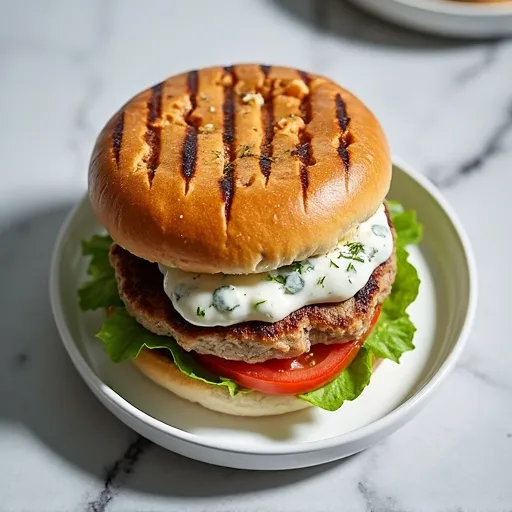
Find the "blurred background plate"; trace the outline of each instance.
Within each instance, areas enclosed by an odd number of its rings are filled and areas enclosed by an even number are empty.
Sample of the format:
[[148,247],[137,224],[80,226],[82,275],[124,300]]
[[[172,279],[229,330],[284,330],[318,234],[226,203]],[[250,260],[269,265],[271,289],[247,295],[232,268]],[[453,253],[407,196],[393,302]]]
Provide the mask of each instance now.
[[357,400],[345,404],[337,412],[328,412],[314,407],[294,413],[264,418],[241,418],[224,415],[187,402],[158,386],[137,371],[133,364],[113,364],[104,353],[101,343],[95,338],[104,317],[103,312],[85,313],[78,308],[77,289],[84,278],[87,262],[81,254],[81,240],[102,231],[85,197],[69,216],[56,243],[51,272],[51,301],[57,325],[65,346],[80,375],[103,404],[123,422],[142,435],[168,449],[191,458],[218,465],[247,469],[289,469],[316,465],[349,456],[370,446],[395,431],[419,411],[433,391],[453,367],[459,357],[472,321],[476,300],[476,285],[474,263],[466,238],[457,220],[435,187],[423,177],[403,164],[395,164],[390,198],[398,200],[408,209],[415,208],[426,233],[420,247],[411,247],[411,261],[417,268],[422,282],[418,298],[408,310],[417,328],[414,351],[405,353],[398,365],[386,359],[376,370],[368,387]]
[[473,38],[503,37],[512,34],[512,1],[493,3],[474,3],[452,0],[350,0],[353,4],[385,19],[410,28],[446,36]]

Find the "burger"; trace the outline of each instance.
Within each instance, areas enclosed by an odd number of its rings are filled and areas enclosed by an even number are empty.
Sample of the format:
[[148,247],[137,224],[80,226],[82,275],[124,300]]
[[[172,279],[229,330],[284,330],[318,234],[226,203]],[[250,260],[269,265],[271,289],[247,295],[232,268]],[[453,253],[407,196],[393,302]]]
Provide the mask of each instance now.
[[418,273],[408,261],[407,245],[419,242],[422,233],[414,212],[386,199],[392,175],[390,152],[381,126],[367,107],[351,93],[328,78],[290,68],[254,64],[201,69],[174,76],[138,94],[113,115],[97,138],[89,166],[89,198],[94,213],[106,232],[83,242],[83,254],[89,258],[88,279],[78,291],[81,309],[107,311],[98,336],[113,363],[131,361],[145,376],[178,396],[216,411],[234,415],[257,416],[280,414],[314,406],[331,411],[358,397],[368,384],[376,362],[384,358],[397,362],[403,353],[412,349],[415,328],[405,310],[418,294]]

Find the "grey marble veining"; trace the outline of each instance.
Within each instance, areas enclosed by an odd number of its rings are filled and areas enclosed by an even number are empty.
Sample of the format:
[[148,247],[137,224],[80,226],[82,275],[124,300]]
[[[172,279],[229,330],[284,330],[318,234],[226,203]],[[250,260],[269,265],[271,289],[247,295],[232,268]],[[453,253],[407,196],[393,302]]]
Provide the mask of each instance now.
[[[512,153],[512,40],[469,42],[426,36],[383,23],[338,0],[171,1],[101,0],[0,1],[0,114],[2,164],[0,190],[0,317],[2,352],[0,359],[0,511],[22,511],[268,511],[275,510],[460,512],[512,511],[512,393],[509,291],[512,282],[506,265],[512,246],[509,227]],[[460,365],[418,418],[379,445],[351,458],[321,467],[278,473],[255,473],[212,467],[176,456],[144,440],[120,423],[97,402],[76,373],[58,338],[47,297],[48,263],[59,224],[86,187],[86,167],[95,136],[113,110],[139,90],[173,73],[205,65],[241,61],[282,63],[330,75],[361,97],[380,117],[395,153],[425,172],[444,191],[464,223],[474,246],[480,274],[480,302],[475,327]]]

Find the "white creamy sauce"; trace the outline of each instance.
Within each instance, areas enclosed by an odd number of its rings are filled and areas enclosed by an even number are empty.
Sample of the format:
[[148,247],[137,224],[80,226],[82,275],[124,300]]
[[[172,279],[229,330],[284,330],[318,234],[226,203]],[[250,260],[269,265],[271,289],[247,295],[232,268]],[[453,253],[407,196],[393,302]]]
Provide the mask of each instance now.
[[344,301],[352,297],[365,286],[374,270],[392,255],[393,241],[383,204],[373,216],[359,226],[357,232],[351,240],[342,242],[330,253],[314,257],[268,273],[241,275],[213,274],[197,274],[159,265],[164,277],[164,289],[176,310],[190,323],[200,326],[227,326],[247,321],[277,322],[305,305]]

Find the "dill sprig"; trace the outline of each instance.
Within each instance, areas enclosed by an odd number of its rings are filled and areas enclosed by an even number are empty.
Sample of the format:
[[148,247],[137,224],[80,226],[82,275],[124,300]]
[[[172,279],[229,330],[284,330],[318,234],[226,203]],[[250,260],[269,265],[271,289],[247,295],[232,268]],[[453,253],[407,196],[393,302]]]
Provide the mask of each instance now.
[[342,258],[349,259],[360,262],[364,262],[362,255],[366,254],[365,253],[364,245],[359,242],[349,242],[345,245],[346,251],[340,251],[338,258]]
[[303,273],[308,272],[314,269],[314,266],[307,260],[305,261],[299,261],[293,262],[290,266],[291,270],[297,272],[302,275]]

